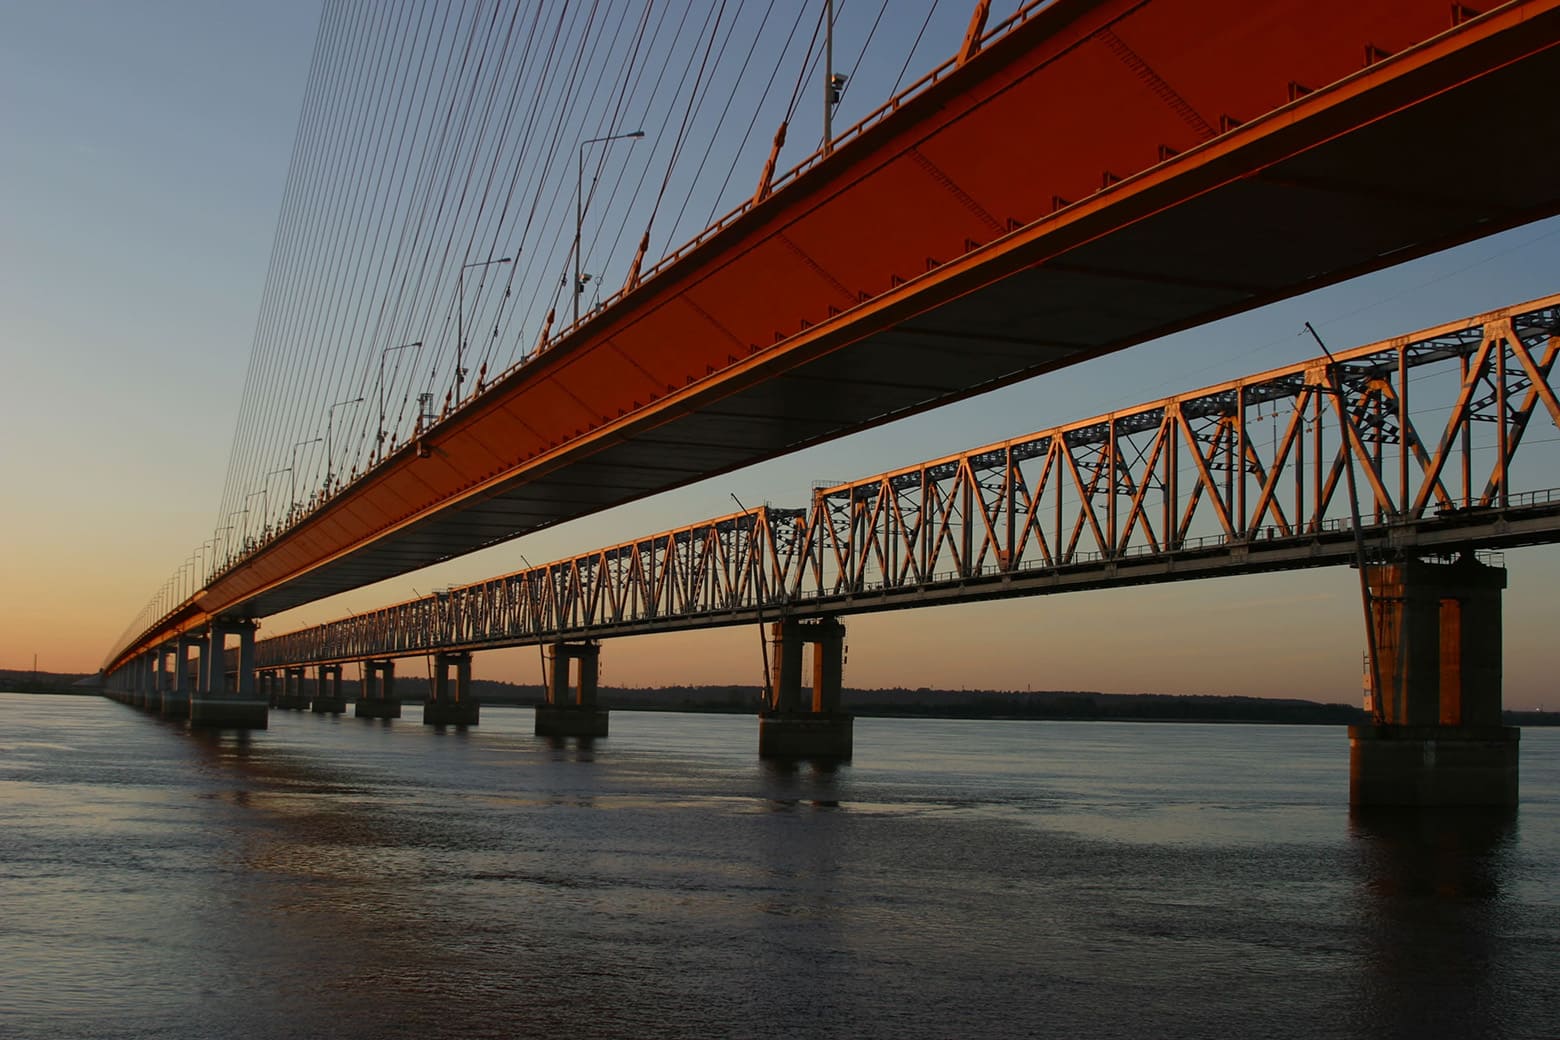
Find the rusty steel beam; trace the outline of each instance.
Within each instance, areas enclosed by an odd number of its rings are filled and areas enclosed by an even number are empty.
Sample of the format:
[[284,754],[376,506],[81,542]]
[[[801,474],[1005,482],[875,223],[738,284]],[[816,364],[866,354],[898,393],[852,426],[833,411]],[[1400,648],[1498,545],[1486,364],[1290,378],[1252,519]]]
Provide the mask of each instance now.
[[[259,661],[269,667],[749,623],[778,617],[868,611],[1358,562],[1350,506],[1337,492],[1346,469],[1356,470],[1369,501],[1361,527],[1371,559],[1560,541],[1560,489],[1513,489],[1511,474],[1519,462],[1539,479],[1554,479],[1560,456],[1547,437],[1517,457],[1532,418],[1541,411],[1560,430],[1560,405],[1551,376],[1560,346],[1559,295],[1406,336],[1299,363],[815,492],[808,507],[735,513],[260,642]],[[1443,475],[1466,467],[1482,480],[1449,487]],[[1419,431],[1435,431],[1433,449]]]

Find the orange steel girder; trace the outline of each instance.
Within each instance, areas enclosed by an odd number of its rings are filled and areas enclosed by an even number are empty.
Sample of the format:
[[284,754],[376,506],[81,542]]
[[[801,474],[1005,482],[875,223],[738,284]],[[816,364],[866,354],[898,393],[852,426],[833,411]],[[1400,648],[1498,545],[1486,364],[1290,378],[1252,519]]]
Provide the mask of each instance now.
[[[1560,350],[1560,294],[1472,319],[1289,366],[815,492],[809,507],[731,514],[361,616],[263,641],[257,652],[266,666],[458,648],[473,649],[558,639],[743,623],[787,614],[891,609],[941,601],[1022,595],[1129,582],[1173,580],[1182,565],[1200,563],[1187,577],[1353,562],[1348,504],[1332,502],[1342,466],[1377,475],[1369,493],[1381,517],[1361,512],[1370,553],[1560,540],[1560,489],[1514,493],[1508,479],[1538,403],[1560,431],[1560,403],[1550,378]],[[1396,434],[1415,418],[1402,389],[1412,375],[1419,423],[1446,423],[1434,453]],[[1469,467],[1484,458],[1484,494],[1451,494],[1440,479],[1447,466]],[[1376,402],[1388,403],[1405,424],[1360,427]],[[1529,448],[1535,470],[1554,480],[1560,451]],[[426,613],[436,607],[467,621],[426,627]],[[1160,495],[1159,535],[1150,528],[1150,493]],[[1118,484],[1085,477],[1115,468]],[[1102,501],[1130,500],[1127,509],[1100,509]],[[1523,509],[1539,518],[1518,531]]]
[[[1370,198],[1371,186],[1287,173],[1286,162],[1350,144],[1356,134],[1550,51],[1560,37],[1560,0],[1519,0],[1458,26],[1441,0],[1365,4],[1306,0],[1064,0],[1036,10],[961,66],[838,141],[832,153],[654,269],[609,308],[553,340],[537,358],[504,374],[417,443],[396,452],[341,494],[228,571],[136,644],[150,646],[217,613],[263,614],[940,403],[1378,266],[1554,211],[1560,197],[1482,190],[1478,200],[1441,195],[1374,200],[1383,217],[1334,252],[1272,240],[1272,277],[1215,275],[1217,238],[1260,218],[1235,201],[1249,185],[1313,200]],[[1138,288],[1102,321],[1070,322],[1064,312],[1028,313],[1023,299],[989,295],[1008,278],[1021,287],[1034,275],[1081,280],[1115,278]],[[1233,204],[1201,235],[1179,235],[1175,253],[1147,255],[1135,246],[1102,274],[1100,250],[1126,229],[1157,227],[1182,206],[1229,196]],[[826,380],[854,378],[872,389],[858,409],[818,415],[792,382],[815,371]],[[885,370],[871,344],[889,344],[905,368]],[[622,464],[639,442],[653,446],[655,463]],[[719,419],[717,437],[678,433]],[[984,301],[980,315],[955,310],[964,298]]]

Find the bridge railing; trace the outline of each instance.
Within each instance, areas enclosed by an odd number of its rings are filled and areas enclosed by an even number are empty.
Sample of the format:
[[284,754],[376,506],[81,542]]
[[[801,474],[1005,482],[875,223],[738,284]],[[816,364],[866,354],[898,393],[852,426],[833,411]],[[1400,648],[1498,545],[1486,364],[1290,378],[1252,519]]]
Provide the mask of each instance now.
[[1416,525],[1458,526],[1493,513],[1560,505],[1560,456],[1555,437],[1532,437],[1534,418],[1560,429],[1560,407],[1552,377],[1560,346],[1560,295],[1413,335],[1306,361],[856,481],[816,488],[806,507],[786,509],[765,505],[262,641],[261,665],[385,656],[757,619],[795,605],[998,580],[1316,542],[1349,543],[1356,516],[1377,544]]

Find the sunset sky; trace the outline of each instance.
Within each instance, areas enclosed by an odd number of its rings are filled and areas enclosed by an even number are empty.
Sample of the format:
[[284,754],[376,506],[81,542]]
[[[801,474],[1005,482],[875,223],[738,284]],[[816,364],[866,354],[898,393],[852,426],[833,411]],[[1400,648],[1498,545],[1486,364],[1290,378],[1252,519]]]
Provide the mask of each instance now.
[[[0,3],[0,343],[10,438],[0,453],[0,668],[95,671],[129,620],[213,527],[318,18],[317,4],[170,2]],[[1309,320],[1336,350],[1560,291],[1560,221],[1548,221],[738,473],[548,531],[444,566],[267,619],[266,631],[282,631],[414,595],[561,557],[731,511],[731,499],[800,506],[815,480],[843,481],[1305,358],[1316,352],[1302,325]],[[1355,702],[1359,696],[1363,634],[1355,574],[1343,568],[849,618],[848,684],[1280,695]],[[759,682],[758,634],[745,629],[619,640],[604,647],[602,682],[613,685]],[[1507,706],[1553,706],[1549,593],[1560,573],[1560,547],[1507,553],[1512,578],[1504,601]],[[480,655],[478,676],[535,681],[535,649]]]

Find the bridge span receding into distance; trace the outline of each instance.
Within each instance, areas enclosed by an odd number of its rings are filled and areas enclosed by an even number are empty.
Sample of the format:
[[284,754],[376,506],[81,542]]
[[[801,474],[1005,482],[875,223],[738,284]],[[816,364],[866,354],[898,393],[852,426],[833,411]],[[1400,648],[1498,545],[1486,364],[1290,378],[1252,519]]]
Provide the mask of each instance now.
[[611,301],[455,406],[448,415],[213,575],[197,593],[137,623],[105,663],[115,673],[159,648],[452,557],[532,531],[1560,211],[1560,181],[1522,149],[1560,132],[1560,0],[1514,0],[1482,11],[1434,0],[1319,5],[1311,0],[1058,0],[1029,5],[964,52],[661,263]]
[[[851,723],[839,710],[845,614],[1344,564],[1361,568],[1378,725],[1355,739],[1358,801],[1405,799],[1402,758],[1432,742],[1455,768],[1455,780],[1415,778],[1420,798],[1501,800],[1515,796],[1516,736],[1500,726],[1500,592],[1507,578],[1482,551],[1560,541],[1560,450],[1532,427],[1560,429],[1554,367],[1560,355],[1560,294],[1394,339],[1331,354],[817,491],[803,508],[760,506],[264,640],[245,627],[238,652],[204,648],[205,687],[241,690],[259,674],[265,701],[302,707],[304,668],[319,669],[314,709],[342,711],[341,666],[364,665],[360,715],[400,716],[392,685],[395,658],[428,655],[436,662],[424,721],[475,723],[478,709],[464,689],[474,651],[535,644],[548,648],[548,704],[539,710],[538,731],[604,735],[607,714],[594,703],[598,641],[615,636],[747,624],[772,626],[774,650],[761,731],[761,749],[849,754]],[[133,669],[144,703],[190,706],[188,642],[162,646]],[[811,699],[802,682],[802,648],[815,643]]]

